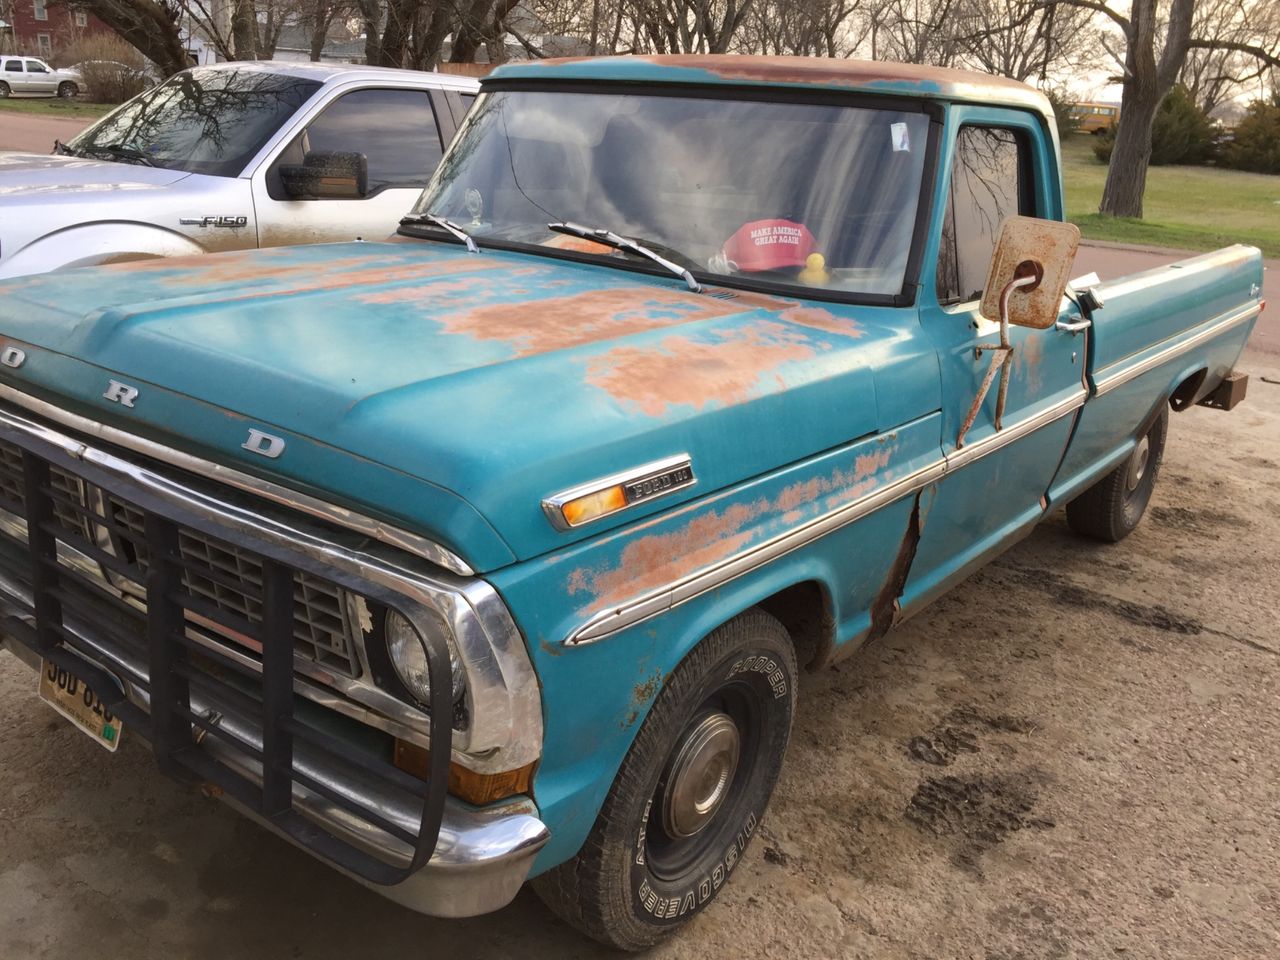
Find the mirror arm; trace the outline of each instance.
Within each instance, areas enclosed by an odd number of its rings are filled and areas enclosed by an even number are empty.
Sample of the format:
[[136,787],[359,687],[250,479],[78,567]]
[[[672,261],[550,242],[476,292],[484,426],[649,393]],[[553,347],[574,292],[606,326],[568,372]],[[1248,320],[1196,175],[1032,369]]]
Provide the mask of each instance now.
[[957,451],[963,447],[965,436],[973,424],[998,371],[1000,378],[993,428],[998,432],[1002,429],[1002,419],[1006,402],[1013,357],[1013,347],[1009,340],[1009,298],[1017,289],[1038,287],[1042,276],[1039,271],[1015,278],[1005,285],[999,297],[1000,319],[1000,344],[982,344],[975,348],[979,358],[985,351],[993,354],[992,360],[985,377],[958,433],[956,444]]

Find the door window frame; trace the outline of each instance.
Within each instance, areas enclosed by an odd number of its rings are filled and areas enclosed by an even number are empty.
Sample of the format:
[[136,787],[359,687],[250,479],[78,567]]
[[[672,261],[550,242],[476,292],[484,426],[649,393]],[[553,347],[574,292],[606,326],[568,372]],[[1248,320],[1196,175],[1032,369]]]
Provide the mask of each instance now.
[[[295,114],[294,123],[267,146],[262,153],[271,152],[267,159],[253,161],[250,166],[256,168],[253,179],[259,179],[263,192],[274,202],[289,203],[314,201],[287,197],[276,197],[273,187],[275,167],[283,161],[286,153],[314,122],[320,119],[327,110],[345,96],[370,91],[401,91],[418,93],[426,96],[435,119],[436,134],[440,140],[442,157],[452,138],[446,138],[444,117],[453,118],[440,90],[418,85],[379,82],[375,85],[355,83],[335,87],[328,96],[322,96],[314,103]],[[344,202],[362,202],[373,198],[390,189],[415,189],[411,186],[390,184],[357,199]],[[427,184],[424,180],[418,191]],[[314,198],[320,200],[333,198]]]
[[[941,147],[932,208],[933,214],[919,280],[921,288],[921,307],[937,308],[949,313],[975,313],[981,298],[945,303],[938,297],[937,278],[942,232],[950,193],[955,150],[960,130],[965,126],[1007,129],[1020,136],[1029,153],[1023,167],[1032,177],[1031,190],[1033,216],[1049,219],[1062,219],[1065,207],[1057,164],[1059,153],[1057,134],[1041,116],[1026,109],[959,105],[952,104],[948,110]],[[1053,145],[1051,150],[1044,149],[1046,144]]]

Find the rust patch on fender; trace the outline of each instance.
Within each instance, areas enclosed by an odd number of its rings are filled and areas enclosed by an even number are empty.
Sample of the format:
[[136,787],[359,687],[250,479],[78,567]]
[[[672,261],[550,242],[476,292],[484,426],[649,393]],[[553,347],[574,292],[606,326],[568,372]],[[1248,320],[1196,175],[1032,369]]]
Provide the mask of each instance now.
[[752,533],[743,529],[766,509],[766,501],[751,504],[736,504],[719,513],[709,512],[695,518],[683,527],[674,531],[637,538],[624,547],[616,566],[602,570],[577,569],[570,574],[566,585],[570,594],[588,592],[594,595],[593,608],[663,587],[723,558],[750,541]]
[[[653,348],[618,347],[591,360],[586,379],[624,405],[650,416],[662,416],[673,406],[688,405],[699,411],[714,403],[729,406],[749,400],[782,364],[812,358],[820,345],[775,321],[762,321],[736,329],[716,332],[722,339],[711,343],[680,336],[666,337]],[[779,377],[773,377],[780,389],[783,385]]]
[[618,287],[515,303],[491,304],[440,317],[446,333],[466,335],[476,340],[505,342],[514,348],[517,356],[530,356],[680,324],[718,318],[742,312],[741,305],[702,295],[649,287]]
[[[750,525],[761,517],[778,516],[790,526],[805,518],[804,508],[826,495],[825,508],[854,499],[878,485],[875,473],[888,464],[894,448],[884,447],[876,452],[857,456],[851,467],[786,486],[772,498],[762,497],[750,502],[733,504],[721,512],[705,511],[675,531],[636,537],[623,548],[616,565],[601,569],[578,568],[570,573],[565,584],[569,594],[590,593],[594,598],[586,613],[666,587],[730,557],[755,539],[760,531]],[[660,515],[645,522],[638,529],[672,519],[669,515]],[[697,503],[686,507],[697,510]]]

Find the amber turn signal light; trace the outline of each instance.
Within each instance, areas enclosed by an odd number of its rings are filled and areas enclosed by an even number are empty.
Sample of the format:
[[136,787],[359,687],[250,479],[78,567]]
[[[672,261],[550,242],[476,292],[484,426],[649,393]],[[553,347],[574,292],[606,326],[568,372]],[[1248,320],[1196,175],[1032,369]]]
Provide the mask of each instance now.
[[628,504],[623,486],[619,484],[586,495],[564,503],[561,509],[565,521],[571,528],[625,508]]
[[[535,762],[514,770],[491,774],[476,773],[452,761],[449,768],[448,793],[474,805],[484,805],[513,796],[530,792]],[[423,780],[428,779],[429,763],[429,751],[407,741],[396,739],[394,747],[394,763],[399,769]]]

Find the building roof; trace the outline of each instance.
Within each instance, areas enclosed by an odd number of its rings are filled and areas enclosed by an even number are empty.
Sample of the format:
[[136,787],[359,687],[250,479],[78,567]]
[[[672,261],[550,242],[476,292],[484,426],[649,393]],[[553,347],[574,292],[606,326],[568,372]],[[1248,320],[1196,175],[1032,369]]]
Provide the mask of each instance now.
[[829,58],[744,56],[736,55],[655,55],[535,60],[501,66],[485,82],[520,79],[750,85],[850,90],[894,96],[924,97],[959,101],[1007,104],[1031,108],[1052,117],[1052,110],[1045,96],[1034,88],[1011,79],[970,71],[890,62]]

